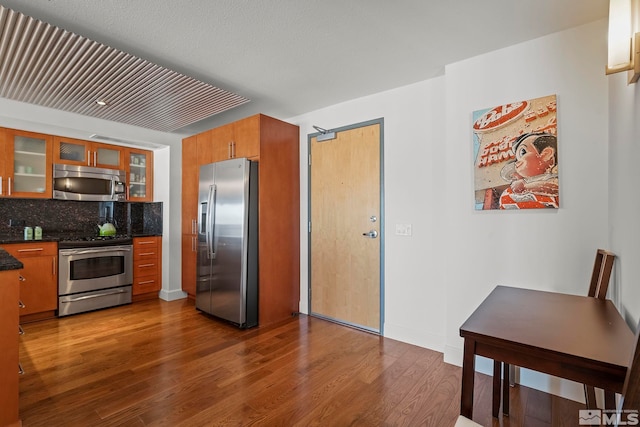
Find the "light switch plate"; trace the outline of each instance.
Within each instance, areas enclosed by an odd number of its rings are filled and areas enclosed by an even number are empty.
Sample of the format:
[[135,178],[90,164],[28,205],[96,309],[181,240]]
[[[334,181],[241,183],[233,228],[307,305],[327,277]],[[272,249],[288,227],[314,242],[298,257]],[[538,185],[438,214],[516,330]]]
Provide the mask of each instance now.
[[395,227],[395,233],[396,235],[407,236],[411,236],[412,234],[412,225],[410,224],[396,224]]

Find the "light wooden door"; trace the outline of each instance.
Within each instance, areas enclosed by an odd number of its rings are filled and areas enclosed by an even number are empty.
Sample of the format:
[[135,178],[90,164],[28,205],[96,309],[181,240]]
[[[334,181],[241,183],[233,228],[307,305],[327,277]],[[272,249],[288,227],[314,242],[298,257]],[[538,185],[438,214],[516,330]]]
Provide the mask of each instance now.
[[315,136],[310,141],[310,310],[311,314],[381,333],[381,173],[381,121],[375,121],[335,131],[335,138],[319,142]]

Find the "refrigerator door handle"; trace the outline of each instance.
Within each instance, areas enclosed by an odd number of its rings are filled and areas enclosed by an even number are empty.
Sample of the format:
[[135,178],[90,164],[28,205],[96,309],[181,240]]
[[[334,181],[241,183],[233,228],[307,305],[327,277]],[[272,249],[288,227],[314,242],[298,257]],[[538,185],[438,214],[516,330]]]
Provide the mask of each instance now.
[[209,190],[206,216],[207,220],[205,236],[207,249],[207,259],[215,259],[216,255],[214,245],[215,211],[215,207],[217,188],[215,184],[209,186]]

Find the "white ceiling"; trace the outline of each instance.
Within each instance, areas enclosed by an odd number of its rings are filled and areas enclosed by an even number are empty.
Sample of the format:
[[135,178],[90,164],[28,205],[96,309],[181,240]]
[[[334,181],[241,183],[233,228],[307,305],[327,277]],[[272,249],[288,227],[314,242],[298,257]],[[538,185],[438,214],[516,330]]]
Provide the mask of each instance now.
[[[179,133],[191,134],[259,112],[281,118],[286,118],[359,97],[428,79],[442,74],[446,64],[607,17],[608,0],[261,0],[0,0],[0,4],[11,9],[247,98],[250,102],[178,130]],[[534,66],[544,63],[545,58],[532,58],[532,64],[514,64],[514,69],[496,72],[517,72],[518,66]]]

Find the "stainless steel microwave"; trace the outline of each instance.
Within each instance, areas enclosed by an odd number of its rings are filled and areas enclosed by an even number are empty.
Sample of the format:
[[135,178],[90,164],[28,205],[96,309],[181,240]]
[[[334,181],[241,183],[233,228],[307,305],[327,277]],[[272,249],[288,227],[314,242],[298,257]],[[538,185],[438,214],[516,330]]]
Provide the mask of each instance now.
[[83,166],[78,166],[62,164],[55,164],[53,170],[53,199],[92,201],[126,201],[126,172],[123,170],[116,170]]

